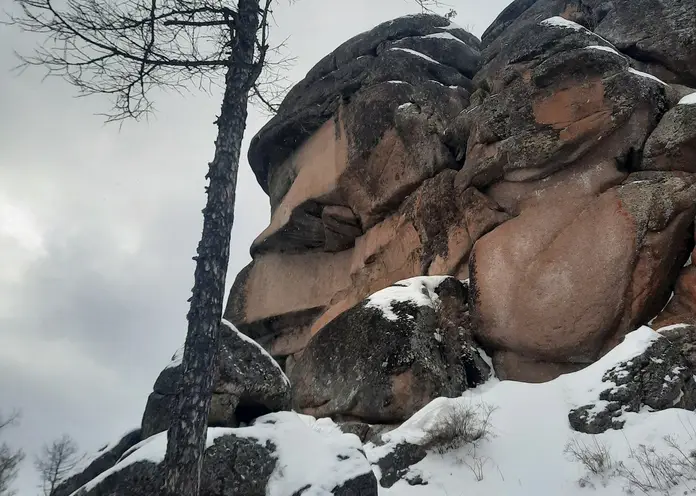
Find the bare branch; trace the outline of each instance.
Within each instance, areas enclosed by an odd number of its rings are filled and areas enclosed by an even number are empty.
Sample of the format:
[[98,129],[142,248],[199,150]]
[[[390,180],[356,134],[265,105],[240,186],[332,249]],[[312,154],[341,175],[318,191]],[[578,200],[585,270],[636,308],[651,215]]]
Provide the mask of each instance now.
[[78,449],[77,445],[71,437],[67,435],[63,435],[62,437],[54,441],[49,445],[44,445],[40,456],[36,457],[34,463],[41,479],[41,488],[44,496],[50,496],[58,486],[62,482],[72,473],[82,458],[78,456]]
[[[22,450],[13,450],[10,446],[5,443],[0,443],[0,496],[13,496],[17,493],[9,488],[14,481],[17,475],[19,466],[24,458],[24,454]],[[0,415],[0,431],[7,427],[17,423],[19,416],[19,412],[13,412],[9,417],[5,418]]]

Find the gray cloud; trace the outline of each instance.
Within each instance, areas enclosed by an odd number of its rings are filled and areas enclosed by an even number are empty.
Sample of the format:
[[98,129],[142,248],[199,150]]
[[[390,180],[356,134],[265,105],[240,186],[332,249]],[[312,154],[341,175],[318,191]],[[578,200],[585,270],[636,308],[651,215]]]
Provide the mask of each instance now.
[[[74,99],[74,90],[59,79],[40,83],[40,74],[32,71],[15,78],[7,71],[16,63],[11,50],[26,48],[34,41],[4,27],[0,34],[0,411],[18,407],[24,412],[21,426],[9,432],[8,440],[34,455],[42,444],[65,432],[72,434],[84,449],[92,450],[137,425],[154,378],[183,339],[195,248],[200,230],[205,168],[211,157],[215,130],[212,123],[219,105],[219,95],[162,95],[157,99],[158,114],[149,122],[104,126],[97,114],[109,105],[103,98]],[[298,59],[288,78],[297,82],[314,63],[345,39],[382,21],[416,10],[411,0],[351,1],[302,0],[290,6],[283,3],[277,8],[275,38],[281,40],[289,36],[288,51]],[[245,162],[241,165],[228,287],[239,270],[249,261],[248,246],[269,220],[268,202]],[[510,0],[492,0],[481,6],[480,2],[451,2],[459,12],[458,22],[479,34]],[[25,464],[18,487],[22,495],[37,494],[30,458]],[[251,137],[267,119],[263,114],[252,110],[246,136]]]

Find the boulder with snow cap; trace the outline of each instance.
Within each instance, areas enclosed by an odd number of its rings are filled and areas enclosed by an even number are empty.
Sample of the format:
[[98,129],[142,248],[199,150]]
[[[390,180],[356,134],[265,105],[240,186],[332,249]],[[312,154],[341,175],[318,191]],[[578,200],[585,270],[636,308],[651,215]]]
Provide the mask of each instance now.
[[141,429],[135,429],[122,437],[114,443],[106,445],[98,451],[95,455],[82,458],[78,464],[72,469],[72,473],[51,492],[50,496],[69,496],[90,481],[118,463],[120,459],[125,453],[142,440]]
[[696,12],[693,2],[679,0],[515,0],[501,13],[482,36],[483,56],[486,60],[511,46],[511,38],[525,31],[541,19],[554,16],[560,16],[585,26],[602,38],[611,43],[639,69],[649,72],[670,83],[696,86]]
[[[208,422],[210,426],[225,427],[235,427],[240,421],[247,422],[266,413],[290,409],[290,385],[288,379],[275,361],[265,350],[252,340],[239,332],[232,324],[223,320],[221,327],[221,346],[218,356],[218,365],[214,385],[212,403]],[[171,364],[164,369],[156,381],[153,392],[148,399],[142,422],[143,439],[168,429],[181,375],[181,349],[174,357]]]
[[292,369],[293,402],[296,409],[315,416],[328,416],[339,419],[357,419],[372,423],[393,423],[403,421],[429,401],[439,396],[456,396],[486,380],[491,372],[472,340],[467,311],[467,286],[451,277],[417,277],[396,284],[374,294],[363,302],[339,315],[312,338]]
[[598,402],[578,407],[572,410],[568,416],[571,427],[577,431],[590,434],[597,434],[612,429],[621,429],[626,422],[621,416],[627,412],[637,412],[646,407],[653,411],[677,408],[692,410],[696,409],[696,381],[694,377],[696,370],[696,355],[693,351],[696,347],[696,327],[685,324],[677,324],[657,331],[662,335],[641,354],[613,367],[605,373],[602,380],[607,386],[598,396]]
[[[377,481],[363,452],[362,445],[356,436],[342,433],[329,419],[319,420],[289,412],[283,412],[260,417],[250,427],[234,428],[209,428],[201,476],[201,496],[297,496],[377,496]],[[165,471],[162,463],[166,450],[167,433],[160,433],[144,441],[125,454],[117,465],[104,472],[75,492],[75,496],[165,496],[162,488]]]

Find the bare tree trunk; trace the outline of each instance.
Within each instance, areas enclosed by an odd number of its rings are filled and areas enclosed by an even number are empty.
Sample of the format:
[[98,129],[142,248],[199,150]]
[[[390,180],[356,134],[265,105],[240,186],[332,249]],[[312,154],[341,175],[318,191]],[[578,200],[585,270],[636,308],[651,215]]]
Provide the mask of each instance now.
[[235,23],[236,30],[230,63],[226,77],[226,87],[220,116],[217,121],[218,133],[214,158],[209,165],[207,203],[203,212],[204,222],[202,236],[197,251],[194,283],[188,316],[188,329],[182,364],[183,374],[180,389],[177,413],[172,417],[167,446],[165,492],[171,496],[199,496],[200,479],[219,340],[227,268],[229,259],[230,239],[234,216],[235,193],[243,135],[246,126],[248,94],[256,72],[254,61],[255,44],[260,15],[259,0],[239,0]]

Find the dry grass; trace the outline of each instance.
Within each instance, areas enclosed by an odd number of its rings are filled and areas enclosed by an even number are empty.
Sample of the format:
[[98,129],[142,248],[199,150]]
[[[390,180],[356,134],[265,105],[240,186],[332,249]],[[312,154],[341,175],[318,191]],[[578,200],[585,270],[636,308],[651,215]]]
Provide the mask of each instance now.
[[490,419],[494,409],[486,405],[475,406],[463,404],[450,404],[439,415],[438,420],[429,430],[423,441],[423,447],[435,451],[441,454],[458,449],[466,445],[474,444],[491,436],[492,435]]
[[[662,494],[667,496],[673,494],[677,486],[686,486],[690,492],[696,491],[696,450],[685,451],[675,436],[665,436],[664,440],[668,448],[658,451],[655,447],[641,444],[636,448],[629,446],[629,459],[632,463],[621,461],[614,461],[608,447],[597,440],[596,436],[591,436],[587,442],[575,439],[566,445],[565,452],[572,460],[580,462],[587,471],[588,475],[579,480],[580,485],[594,487],[592,481],[598,478],[606,484],[608,478],[618,478],[623,481],[626,494],[634,494],[638,492],[648,495]],[[696,431],[691,424],[683,426],[692,442],[696,437]]]
[[617,464],[617,474],[627,482],[627,489],[631,494],[637,490],[645,494],[651,494],[660,493],[668,496],[675,486],[692,483],[691,492],[696,488],[696,459],[696,451],[685,452],[680,446],[675,438],[668,435],[664,440],[671,449],[670,453],[660,453],[653,447],[640,444],[637,449],[631,449],[630,458],[636,462],[638,467],[634,469],[627,467],[622,461]]
[[456,461],[469,468],[477,481],[484,480],[485,468],[491,461],[488,457],[480,456],[478,452],[479,443],[493,436],[490,419],[495,409],[487,405],[483,404],[477,406],[458,403],[448,405],[445,410],[440,412],[436,423],[431,426],[422,442],[424,447],[441,455],[453,451],[459,451],[456,456]]

